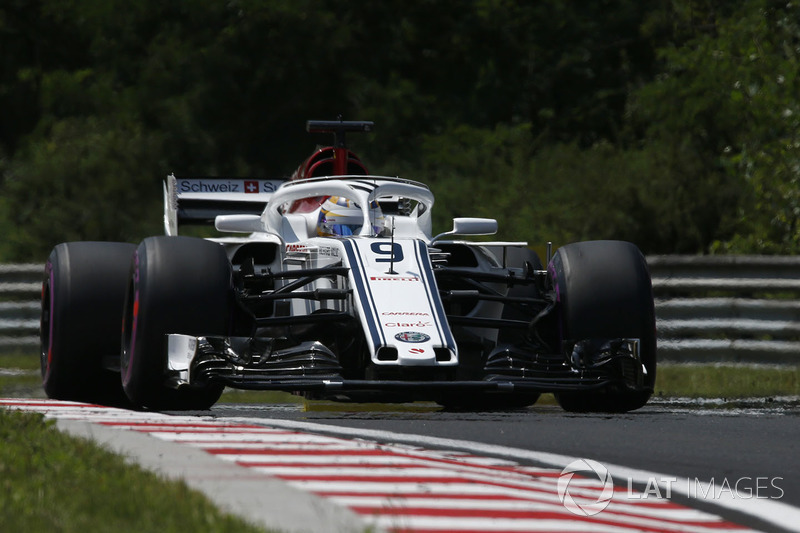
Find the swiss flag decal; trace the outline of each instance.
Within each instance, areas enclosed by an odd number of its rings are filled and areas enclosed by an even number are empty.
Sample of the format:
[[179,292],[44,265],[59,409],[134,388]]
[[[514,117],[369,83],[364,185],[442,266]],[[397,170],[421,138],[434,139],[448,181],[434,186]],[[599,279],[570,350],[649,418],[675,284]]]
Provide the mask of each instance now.
[[258,193],[259,191],[259,182],[257,181],[244,181],[244,187],[245,193]]

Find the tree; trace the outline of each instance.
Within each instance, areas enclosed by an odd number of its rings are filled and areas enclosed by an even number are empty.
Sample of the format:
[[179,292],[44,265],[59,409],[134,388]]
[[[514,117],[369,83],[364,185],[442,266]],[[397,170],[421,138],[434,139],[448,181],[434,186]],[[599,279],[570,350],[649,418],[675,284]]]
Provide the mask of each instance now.
[[657,80],[639,89],[631,100],[630,113],[635,119],[634,125],[645,130],[647,144],[663,146],[673,157],[671,163],[676,170],[669,184],[682,196],[680,203],[689,214],[681,227],[701,229],[694,251],[789,252],[797,250],[797,217],[800,212],[797,184],[800,155],[800,120],[797,96],[800,92],[798,45],[800,41],[800,6],[786,2],[760,0],[735,4],[730,15],[718,18],[683,44],[664,48],[660,53],[665,66]]
[[[675,0],[656,2],[629,0],[569,3],[552,0],[530,3],[499,0],[344,3],[333,0],[140,1],[102,0],[9,0],[0,7],[0,45],[9,52],[0,61],[0,104],[9,110],[0,126],[0,170],[7,240],[4,259],[34,258],[55,239],[140,238],[157,226],[157,218],[140,223],[142,213],[160,210],[160,182],[166,174],[287,176],[322,138],[308,137],[303,124],[310,118],[372,119],[377,125],[375,134],[348,138],[372,171],[429,180],[442,196],[440,221],[455,212],[502,212],[515,238],[562,241],[589,238],[627,238],[652,251],[791,250],[797,239],[797,6],[773,0]],[[478,192],[491,185],[491,201],[454,198],[466,183]],[[122,192],[125,179],[141,188],[131,195]],[[109,209],[85,210],[101,197]]]
[[7,232],[4,244],[14,260],[35,261],[46,257],[52,247],[60,242],[79,240],[138,241],[142,236],[162,231],[160,209],[161,192],[152,179],[160,165],[158,152],[159,140],[142,131],[140,126],[93,118],[83,119],[63,119],[52,126],[49,142],[32,144],[25,157],[11,167],[5,186],[7,196],[15,200],[5,204],[5,215],[17,231]]

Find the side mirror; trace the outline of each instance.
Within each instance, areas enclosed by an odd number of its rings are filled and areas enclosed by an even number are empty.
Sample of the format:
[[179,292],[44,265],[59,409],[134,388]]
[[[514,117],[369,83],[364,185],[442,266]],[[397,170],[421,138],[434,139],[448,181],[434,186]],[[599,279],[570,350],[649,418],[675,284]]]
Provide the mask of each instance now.
[[433,238],[432,243],[444,237],[459,235],[491,235],[496,233],[499,225],[495,219],[465,217],[453,219],[453,230],[440,234]]
[[264,226],[260,215],[242,215],[220,215],[215,218],[215,228],[220,232],[243,233],[250,233],[264,231]]

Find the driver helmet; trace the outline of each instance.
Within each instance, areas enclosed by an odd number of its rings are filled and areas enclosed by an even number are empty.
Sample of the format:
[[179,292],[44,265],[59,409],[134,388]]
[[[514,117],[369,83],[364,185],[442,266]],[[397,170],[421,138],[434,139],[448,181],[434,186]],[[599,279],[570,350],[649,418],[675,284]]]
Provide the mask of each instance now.
[[[317,236],[339,236],[358,235],[363,224],[363,217],[360,207],[353,201],[343,197],[331,196],[321,205],[317,226]],[[374,235],[380,235],[384,225],[384,216],[377,202],[373,201],[370,205],[369,212],[369,217]]]

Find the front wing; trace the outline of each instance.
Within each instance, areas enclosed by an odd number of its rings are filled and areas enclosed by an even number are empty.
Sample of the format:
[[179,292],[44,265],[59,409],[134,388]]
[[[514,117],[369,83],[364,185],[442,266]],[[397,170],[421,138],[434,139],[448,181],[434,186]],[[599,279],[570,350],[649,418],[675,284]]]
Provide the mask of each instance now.
[[[620,390],[644,390],[646,371],[639,358],[639,339],[615,339],[608,341],[584,341],[568,344],[570,354],[545,356],[520,352],[519,348],[505,347],[492,354],[483,370],[483,379],[464,379],[459,377],[457,368],[442,368],[426,370],[424,374],[413,368],[397,369],[406,373],[396,378],[360,379],[345,378],[336,356],[321,343],[307,342],[291,347],[278,347],[268,341],[243,338],[217,337],[201,337],[173,334],[168,336],[168,370],[170,385],[176,388],[217,383],[239,389],[315,393],[318,397],[345,395],[349,393],[399,394],[410,399],[429,400],[455,393],[489,393],[509,395],[616,388]],[[589,347],[595,355],[592,360],[578,360]]]

